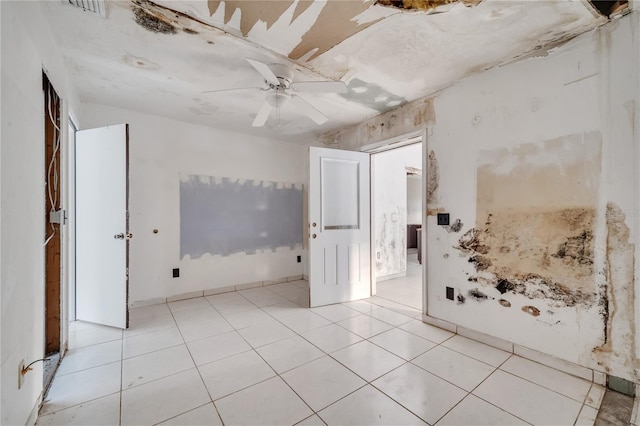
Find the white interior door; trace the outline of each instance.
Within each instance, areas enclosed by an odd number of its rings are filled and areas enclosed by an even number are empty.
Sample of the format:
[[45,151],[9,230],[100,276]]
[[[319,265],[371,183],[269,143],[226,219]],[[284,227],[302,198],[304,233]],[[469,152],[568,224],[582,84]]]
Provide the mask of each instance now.
[[128,126],[125,124],[76,132],[76,319],[121,328],[127,328],[128,266],[128,189]]
[[369,297],[371,292],[370,249],[370,224],[369,153],[310,147],[310,158],[309,214],[310,298],[311,307],[343,302]]

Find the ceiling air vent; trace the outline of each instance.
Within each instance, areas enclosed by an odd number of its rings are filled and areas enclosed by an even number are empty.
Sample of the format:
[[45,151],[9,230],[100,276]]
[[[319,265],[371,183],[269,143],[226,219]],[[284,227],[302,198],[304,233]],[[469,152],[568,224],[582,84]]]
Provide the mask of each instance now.
[[94,13],[106,19],[106,13],[105,4],[104,0],[62,0],[63,3],[67,3],[73,5],[82,9],[85,11]]

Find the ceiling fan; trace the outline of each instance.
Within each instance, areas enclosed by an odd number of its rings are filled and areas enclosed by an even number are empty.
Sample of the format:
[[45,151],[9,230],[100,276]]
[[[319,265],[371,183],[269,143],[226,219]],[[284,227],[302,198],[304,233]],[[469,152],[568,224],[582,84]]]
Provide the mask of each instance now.
[[247,62],[257,71],[261,74],[267,87],[251,87],[206,91],[202,93],[211,93],[249,89],[260,89],[266,92],[265,100],[257,113],[252,125],[254,127],[260,127],[264,126],[273,108],[279,114],[281,108],[290,102],[297,107],[299,111],[306,115],[318,125],[324,124],[328,120],[325,115],[301,97],[296,95],[295,92],[319,93],[347,93],[347,88],[343,81],[315,81],[293,82],[293,73],[287,66],[280,64],[273,64],[269,65],[253,59],[246,58]]

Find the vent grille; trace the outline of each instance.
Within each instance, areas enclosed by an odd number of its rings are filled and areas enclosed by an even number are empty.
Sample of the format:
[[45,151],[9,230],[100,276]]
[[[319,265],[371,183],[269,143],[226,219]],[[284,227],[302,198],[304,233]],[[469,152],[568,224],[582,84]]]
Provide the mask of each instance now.
[[104,18],[106,17],[105,3],[104,0],[62,0],[63,3],[67,3],[80,8],[85,11],[94,13]]

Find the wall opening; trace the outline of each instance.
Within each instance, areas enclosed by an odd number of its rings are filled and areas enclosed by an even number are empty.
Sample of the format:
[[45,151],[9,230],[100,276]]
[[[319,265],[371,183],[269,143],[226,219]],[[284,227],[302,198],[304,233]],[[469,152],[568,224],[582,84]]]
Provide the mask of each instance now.
[[628,0],[590,0],[590,2],[598,12],[607,17],[611,17],[617,15],[626,13],[629,9]]
[[44,72],[43,73],[44,109],[45,160],[44,165],[45,188],[45,272],[45,355],[49,358],[44,367],[44,388],[48,386],[58,365],[61,345],[61,278],[62,256],[62,227],[65,219],[62,207],[61,168],[61,100]]

